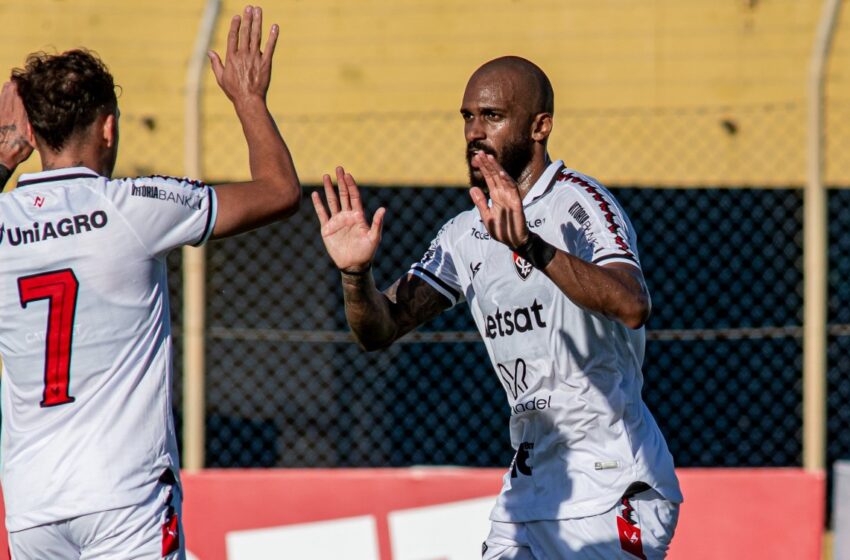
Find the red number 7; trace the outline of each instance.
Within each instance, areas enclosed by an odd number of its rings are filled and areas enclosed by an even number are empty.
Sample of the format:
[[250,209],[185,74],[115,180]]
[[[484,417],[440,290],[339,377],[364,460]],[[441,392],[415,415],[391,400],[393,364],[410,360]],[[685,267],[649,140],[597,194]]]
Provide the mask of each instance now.
[[69,396],[70,368],[70,360],[78,287],[78,282],[71,268],[18,278],[18,284],[21,306],[26,309],[28,303],[45,299],[49,300],[45,348],[45,362],[44,375],[45,385],[41,407],[50,407],[74,402],[74,397]]

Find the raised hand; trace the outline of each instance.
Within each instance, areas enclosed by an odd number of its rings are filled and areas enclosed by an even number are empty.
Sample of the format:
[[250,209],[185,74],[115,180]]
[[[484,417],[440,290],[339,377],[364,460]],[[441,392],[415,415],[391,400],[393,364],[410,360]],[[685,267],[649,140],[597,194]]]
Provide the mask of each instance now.
[[28,118],[14,82],[5,82],[0,93],[0,163],[8,169],[13,170],[31,155],[33,148],[28,138]]
[[321,226],[321,235],[327,251],[335,264],[341,271],[356,274],[368,269],[380,242],[385,208],[380,208],[375,212],[371,226],[367,221],[358,188],[352,176],[344,171],[343,167],[336,167],[338,195],[328,174],[323,177],[324,189],[328,208],[326,209],[319,193],[312,193],[312,201]]
[[262,11],[260,7],[246,6],[243,16],[236,15],[232,19],[227,39],[226,58],[224,64],[216,52],[212,51],[208,53],[216,81],[230,100],[236,103],[246,98],[258,96],[264,100],[270,83],[273,56],[280,28],[276,25],[272,25],[264,51],[259,50],[262,33]]
[[475,205],[478,209],[482,220],[490,235],[510,248],[514,249],[524,244],[528,239],[529,233],[522,204],[522,199],[517,184],[504,170],[492,155],[479,152],[474,157],[472,162],[481,172],[488,187],[490,197],[492,204],[488,206],[487,197],[479,187],[473,187],[470,191],[470,195]]

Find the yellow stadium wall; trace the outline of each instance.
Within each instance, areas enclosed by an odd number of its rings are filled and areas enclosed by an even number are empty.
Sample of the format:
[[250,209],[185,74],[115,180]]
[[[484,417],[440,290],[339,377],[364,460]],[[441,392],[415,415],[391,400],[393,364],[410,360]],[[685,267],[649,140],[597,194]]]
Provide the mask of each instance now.
[[[293,151],[303,183],[312,185],[341,162],[364,184],[453,185],[465,183],[462,128],[457,110],[468,75],[483,61],[505,54],[518,54],[537,62],[551,77],[556,91],[556,124],[550,145],[552,155],[611,184],[659,186],[800,186],[805,174],[805,81],[813,37],[821,7],[821,0],[509,0],[468,1],[332,0],[278,0],[264,4],[266,20],[282,26],[269,102]],[[122,144],[116,174],[183,173],[184,87],[187,62],[203,9],[203,1],[5,0],[0,4],[0,67],[20,66],[28,52],[85,46],[100,53],[122,87]],[[832,185],[850,186],[850,73],[850,17],[846,8],[840,16],[828,77],[827,181]],[[241,131],[229,105],[207,71],[204,83],[204,176],[213,179],[247,178],[247,158]],[[214,49],[222,50],[229,18],[244,5],[225,0],[214,38]],[[36,157],[23,168],[36,169]]]

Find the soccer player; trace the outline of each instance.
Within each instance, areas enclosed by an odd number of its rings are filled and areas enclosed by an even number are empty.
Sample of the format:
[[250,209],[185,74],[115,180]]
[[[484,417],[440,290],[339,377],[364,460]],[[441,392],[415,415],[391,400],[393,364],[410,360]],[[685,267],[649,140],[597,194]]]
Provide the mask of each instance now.
[[300,204],[301,188],[287,148],[265,103],[279,27],[273,26],[262,51],[262,10],[251,6],[230,22],[225,61],[210,52],[212,70],[219,85],[233,104],[248,145],[251,181],[212,187],[197,181],[158,176],[111,179],[117,153],[119,111],[112,77],[98,57],[77,49],[56,55],[34,54],[11,76],[29,117],[32,139],[41,158],[43,172],[22,175],[13,191],[0,195],[0,354],[3,360],[2,393],[2,480],[12,558],[18,559],[183,558],[186,552],[181,532],[181,496],[176,439],[172,414],[172,352],[165,256],[171,249],[240,233],[294,213]]
[[547,141],[553,126],[554,94],[547,76],[534,64],[519,57],[503,57],[484,64],[469,79],[461,105],[474,207],[444,224],[422,259],[383,293],[377,290],[369,268],[380,240],[385,209],[378,209],[369,225],[354,178],[337,167],[338,192],[327,175],[323,178],[327,209],[318,193],[312,194],[325,246],[341,274],[347,319],[358,342],[367,350],[383,348],[456,303],[467,301],[511,408],[510,431],[515,456],[503,480],[503,488],[491,515],[491,531],[483,546],[483,559],[561,559],[664,558],[673,534],[682,498],[670,453],[655,422],[641,398],[644,324],[650,314],[650,299],[640,267],[634,229],[615,198],[595,180],[547,157]]

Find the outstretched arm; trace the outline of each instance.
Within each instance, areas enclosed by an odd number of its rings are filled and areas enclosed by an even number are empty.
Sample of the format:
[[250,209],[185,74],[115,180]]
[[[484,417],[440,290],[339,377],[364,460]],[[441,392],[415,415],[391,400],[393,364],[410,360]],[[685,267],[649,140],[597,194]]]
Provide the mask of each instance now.
[[527,228],[520,194],[516,184],[491,155],[478,153],[472,162],[481,170],[487,184],[493,206],[488,206],[486,197],[480,188],[472,188],[470,194],[491,236],[503,243],[541,270],[577,305],[619,321],[630,328],[640,328],[649,317],[651,306],[650,297],[641,271],[638,267],[621,263],[614,263],[607,265],[595,265],[551,246]]
[[262,33],[262,8],[247,6],[243,16],[233,16],[227,40],[226,59],[224,63],[216,52],[210,51],[209,56],[217,83],[232,102],[243,129],[248,147],[251,182],[217,185],[218,214],[212,235],[217,238],[238,234],[293,214],[300,204],[301,188],[290,153],[267,107],[266,96],[270,84],[273,55],[279,32],[277,24],[272,26],[264,51],[259,50]]
[[367,350],[383,349],[408,332],[450,307],[450,302],[428,284],[417,277],[409,274],[401,278],[383,293],[376,288],[371,271],[371,264],[380,242],[385,208],[376,210],[371,226],[367,221],[358,189],[352,176],[339,166],[336,171],[338,189],[337,193],[328,174],[323,178],[327,209],[318,193],[312,193],[313,204],[320,222],[323,241],[330,256],[341,273],[346,317],[354,335],[361,347]]
[[34,149],[28,139],[28,119],[22,102],[17,92],[17,85],[13,82],[6,82],[0,92],[0,189],[1,191],[17,166],[28,158]]

